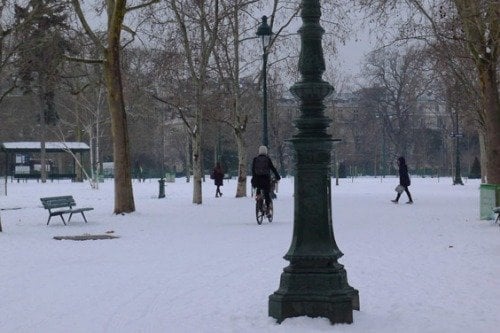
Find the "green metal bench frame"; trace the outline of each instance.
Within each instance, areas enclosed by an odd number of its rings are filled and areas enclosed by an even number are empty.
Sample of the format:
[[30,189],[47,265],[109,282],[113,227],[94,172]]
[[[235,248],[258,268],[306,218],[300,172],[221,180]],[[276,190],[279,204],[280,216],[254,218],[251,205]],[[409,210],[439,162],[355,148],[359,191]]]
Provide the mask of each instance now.
[[500,207],[496,207],[494,208],[493,209],[493,213],[496,214],[496,219],[494,223],[496,224],[498,222],[500,226]]
[[[86,224],[87,220],[84,214],[85,211],[89,211],[95,209],[90,207],[78,208],[72,208],[77,205],[73,197],[74,196],[60,196],[56,197],[50,197],[40,198],[41,201],[45,209],[49,210],[49,217],[47,223],[49,225],[51,217],[59,215],[62,220],[64,225],[67,225],[65,220],[62,214],[70,214],[68,219],[68,223],[69,223],[74,213],[81,213]],[[60,209],[64,207],[66,209]]]

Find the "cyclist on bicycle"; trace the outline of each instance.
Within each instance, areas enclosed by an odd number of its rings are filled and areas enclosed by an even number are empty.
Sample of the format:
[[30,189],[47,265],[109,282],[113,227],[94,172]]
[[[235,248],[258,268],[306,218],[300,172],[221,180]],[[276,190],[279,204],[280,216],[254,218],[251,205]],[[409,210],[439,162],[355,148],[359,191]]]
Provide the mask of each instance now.
[[259,154],[253,159],[252,166],[252,176],[251,181],[252,187],[257,188],[256,194],[260,195],[263,190],[264,194],[264,197],[267,209],[266,215],[270,215],[269,209],[271,202],[270,192],[271,186],[271,171],[274,173],[276,181],[279,181],[281,178],[268,155],[267,154],[267,146],[260,146],[258,152]]

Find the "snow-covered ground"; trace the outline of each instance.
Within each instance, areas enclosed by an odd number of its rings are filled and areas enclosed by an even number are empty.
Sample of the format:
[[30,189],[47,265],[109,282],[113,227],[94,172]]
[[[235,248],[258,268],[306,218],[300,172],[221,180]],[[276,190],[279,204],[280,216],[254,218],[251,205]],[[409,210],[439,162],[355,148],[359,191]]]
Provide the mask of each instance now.
[[[0,208],[20,208],[0,211],[3,230],[0,236],[0,332],[325,332],[498,332],[500,325],[500,228],[489,221],[479,221],[479,182],[469,180],[465,186],[452,186],[450,178],[413,178],[411,189],[416,204],[406,205],[405,193],[399,205],[393,205],[395,178],[372,178],[342,179],[339,186],[333,185],[333,221],[336,240],[344,256],[340,260],[347,270],[349,284],[359,290],[361,311],[354,311],[354,324],[331,326],[327,319],[302,317],[287,319],[279,326],[268,314],[268,296],[277,290],[282,269],[289,263],[282,258],[290,245],[293,222],[293,178],[280,181],[274,221],[257,226],[254,216],[254,202],[250,197],[235,199],[235,179],[225,183],[222,198],[214,198],[215,187],[208,181],[203,185],[204,201],[202,205],[192,205],[192,185],[180,179],[166,186],[166,198],[157,200],[158,182],[133,183],[137,212],[123,216],[113,216],[113,182],[107,181],[97,190],[91,190],[87,184],[66,182],[40,183],[8,183],[8,196],[0,196]],[[88,225],[77,214],[66,227],[57,216],[46,226],[47,212],[41,206],[39,197],[72,194],[80,206],[90,206],[96,209],[87,213]],[[112,231],[119,239],[88,241],[53,240],[54,236],[101,234]]]

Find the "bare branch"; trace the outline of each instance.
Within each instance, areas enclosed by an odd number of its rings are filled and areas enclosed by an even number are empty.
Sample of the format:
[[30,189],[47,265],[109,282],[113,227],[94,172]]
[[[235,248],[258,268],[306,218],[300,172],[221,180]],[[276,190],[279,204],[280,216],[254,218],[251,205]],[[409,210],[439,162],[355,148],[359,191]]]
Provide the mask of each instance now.
[[151,0],[151,1],[138,5],[126,8],[126,12],[129,12],[144,8],[154,4],[160,2],[160,0]]
[[93,64],[102,64],[106,61],[103,59],[91,59],[72,57],[67,55],[63,55],[64,58],[69,61],[82,63]]
[[87,21],[80,5],[80,1],[78,0],[71,0],[72,3],[76,13],[87,35],[89,36],[96,46],[96,47],[100,48],[103,52],[105,52],[105,48],[99,38],[98,38],[90,27]]
[[182,121],[183,121],[187,128],[189,133],[193,136],[194,132],[191,127],[185,116],[181,107],[170,102],[160,97],[155,94],[151,94],[151,98],[152,97],[157,100],[176,109],[177,110]]

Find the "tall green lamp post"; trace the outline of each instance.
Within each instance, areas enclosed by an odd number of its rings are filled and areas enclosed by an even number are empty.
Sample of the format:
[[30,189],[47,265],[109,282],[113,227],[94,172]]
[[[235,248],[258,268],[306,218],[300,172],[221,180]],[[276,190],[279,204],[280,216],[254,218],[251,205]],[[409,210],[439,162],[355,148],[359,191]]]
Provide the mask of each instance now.
[[302,78],[289,89],[300,101],[301,116],[295,121],[298,132],[291,140],[296,152],[296,172],[294,188],[294,226],[291,246],[284,258],[291,263],[285,268],[281,276],[279,289],[269,296],[269,315],[280,323],[287,318],[301,316],[328,318],[333,323],[353,323],[353,310],[359,310],[359,292],[348,284],[346,270],[338,261],[342,254],[335,241],[332,224],[331,198],[330,155],[334,140],[326,131],[331,121],[324,114],[323,100],[333,92],[333,86],[321,79],[325,68],[322,45],[322,36],[324,31],[320,25],[321,8],[319,0],[302,0],[302,8],[301,15],[303,24],[299,31],[301,38],[301,49],[299,63],[299,69]]
[[262,42],[263,54],[263,59],[262,76],[263,84],[262,89],[263,95],[262,118],[262,145],[268,147],[268,135],[267,112],[267,62],[268,58],[270,41],[271,41],[272,31],[271,27],[267,24],[267,16],[263,16],[262,21],[257,30],[256,35],[260,37]]

